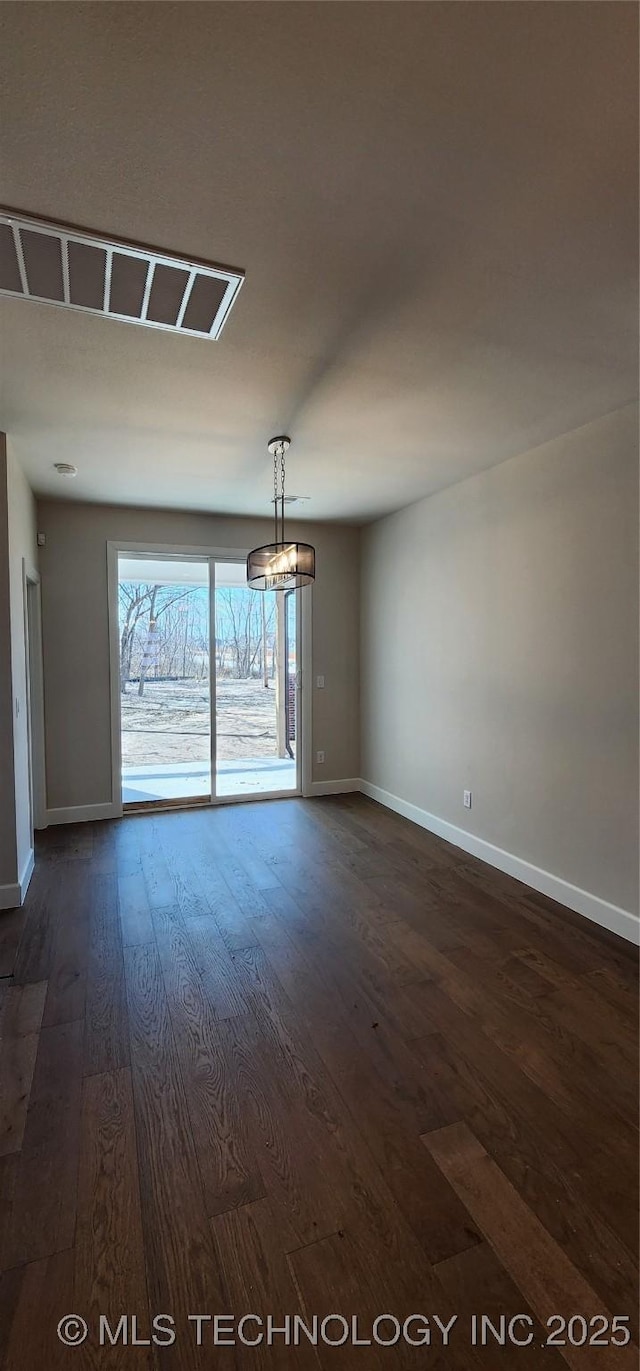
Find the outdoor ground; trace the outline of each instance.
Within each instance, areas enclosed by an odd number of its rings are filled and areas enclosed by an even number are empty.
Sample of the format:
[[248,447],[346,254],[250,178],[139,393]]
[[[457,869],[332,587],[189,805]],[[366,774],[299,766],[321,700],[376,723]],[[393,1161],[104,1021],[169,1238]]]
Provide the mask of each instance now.
[[[129,683],[126,694],[121,696],[122,722],[122,766],[163,762],[209,761],[209,688],[207,682],[150,682],[146,683],[143,697],[139,699],[137,682]],[[218,720],[217,753],[219,761],[276,756],[275,690],[272,683],[266,690],[260,679],[238,680],[222,678],[217,681],[217,714]]]

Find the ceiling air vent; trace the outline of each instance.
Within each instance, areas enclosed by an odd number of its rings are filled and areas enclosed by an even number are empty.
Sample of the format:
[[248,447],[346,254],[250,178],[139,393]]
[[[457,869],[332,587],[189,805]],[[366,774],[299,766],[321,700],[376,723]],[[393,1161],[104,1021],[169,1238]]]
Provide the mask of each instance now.
[[244,272],[167,254],[145,246],[105,238],[90,232],[29,217],[17,212],[0,210],[0,295],[22,297],[194,337],[217,340],[243,282]]

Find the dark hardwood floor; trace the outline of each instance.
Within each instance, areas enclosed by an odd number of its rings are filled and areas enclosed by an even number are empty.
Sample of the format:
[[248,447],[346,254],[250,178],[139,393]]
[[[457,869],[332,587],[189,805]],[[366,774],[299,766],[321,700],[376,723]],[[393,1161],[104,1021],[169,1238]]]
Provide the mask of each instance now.
[[[0,1321],[6,1371],[57,1371],[57,1367],[309,1367],[598,1368],[636,1367],[637,1347],[577,1345],[583,1335],[609,1340],[613,1316],[628,1316],[637,1341],[637,962],[630,946],[358,795],[183,811],[47,831],[39,838],[36,870],[24,909],[0,916],[0,1259]],[[310,1325],[332,1313],[358,1317],[358,1337],[366,1339],[378,1315],[430,1317],[432,1345],[317,1346],[300,1333],[300,1345],[213,1347],[211,1323],[203,1324],[200,1347],[189,1314],[273,1316],[276,1328],[298,1313]],[[529,1346],[472,1345],[471,1316],[529,1316],[535,1341]],[[131,1346],[133,1314],[141,1340],[155,1314],[173,1315],[175,1344]],[[56,1337],[57,1322],[71,1312],[87,1319],[89,1338],[71,1351]],[[113,1328],[127,1314],[128,1345],[97,1345],[101,1312]],[[551,1316],[578,1316],[562,1346],[543,1346]],[[447,1350],[435,1320],[455,1316]],[[336,1342],[344,1330],[335,1319],[324,1330]],[[390,1340],[395,1326],[387,1319],[377,1332]],[[247,1340],[261,1332],[256,1322],[242,1326]]]

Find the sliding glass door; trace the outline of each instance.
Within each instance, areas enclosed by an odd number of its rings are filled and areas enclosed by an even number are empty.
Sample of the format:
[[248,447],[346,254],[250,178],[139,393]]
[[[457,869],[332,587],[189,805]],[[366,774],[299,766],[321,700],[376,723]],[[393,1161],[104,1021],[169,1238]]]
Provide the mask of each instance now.
[[120,735],[122,767],[122,803],[127,807],[180,804],[298,792],[299,788],[299,694],[297,592],[257,592],[246,588],[245,561],[136,552],[118,553],[118,604]]
[[240,796],[297,790],[298,786],[296,756],[297,664],[296,592],[257,592],[246,587],[245,563],[215,561],[215,667],[216,795],[221,796]]

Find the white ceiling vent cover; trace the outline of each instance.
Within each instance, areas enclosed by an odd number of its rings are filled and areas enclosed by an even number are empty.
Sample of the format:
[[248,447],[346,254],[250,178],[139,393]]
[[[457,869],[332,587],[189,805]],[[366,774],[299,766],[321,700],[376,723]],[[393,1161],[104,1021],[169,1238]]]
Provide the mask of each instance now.
[[218,339],[244,279],[243,271],[172,255],[145,246],[102,237],[91,232],[26,216],[19,212],[0,210],[0,295],[26,298],[193,337]]

